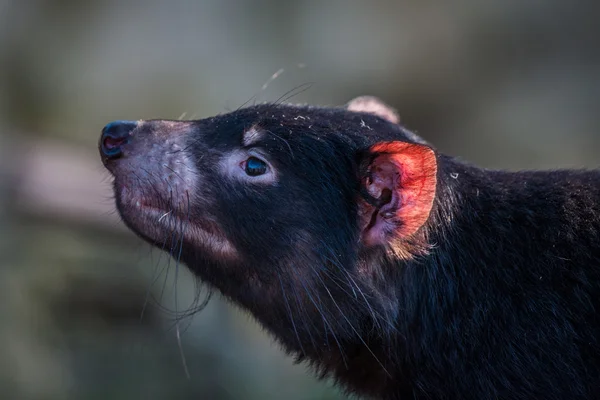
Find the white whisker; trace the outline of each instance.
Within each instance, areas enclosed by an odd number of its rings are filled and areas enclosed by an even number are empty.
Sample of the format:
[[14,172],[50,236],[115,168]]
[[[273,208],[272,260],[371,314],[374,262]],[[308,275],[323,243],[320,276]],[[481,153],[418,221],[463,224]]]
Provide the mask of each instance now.
[[158,222],[162,221],[162,220],[172,212],[172,211],[173,210],[169,211],[163,214],[158,220]]

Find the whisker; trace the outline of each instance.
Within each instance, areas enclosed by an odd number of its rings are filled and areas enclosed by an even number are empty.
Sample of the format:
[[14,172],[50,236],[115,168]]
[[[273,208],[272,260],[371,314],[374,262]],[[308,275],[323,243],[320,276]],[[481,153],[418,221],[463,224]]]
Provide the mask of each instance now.
[[295,158],[294,155],[292,148],[288,141],[280,136],[269,130],[265,130],[267,133],[279,139],[285,143],[288,148],[293,159]]
[[[141,312],[140,319],[142,320],[150,298],[151,296],[151,290],[154,285],[158,280],[158,278],[163,274],[161,270],[152,280],[148,286],[145,297],[144,305]],[[164,239],[160,254],[155,267],[153,274],[156,274],[161,259],[165,248],[168,235],[165,235],[165,239]]]
[[307,355],[306,354],[302,345],[302,342],[299,336],[294,319],[284,287],[284,286],[280,275],[278,271],[277,273],[281,287],[283,296],[285,301],[287,311],[289,315],[298,343],[303,355]]
[[285,93],[274,102],[275,107],[276,106],[284,103],[293,97],[303,93],[304,92],[310,89],[314,83],[310,82],[306,82],[308,83],[304,83],[297,86]]
[[387,370],[368,345],[362,337],[362,336],[356,329],[350,321],[342,310],[329,290],[318,274],[316,274],[321,281],[325,290],[326,290],[333,303],[336,307],[341,315],[346,321],[350,327],[358,337],[359,339],[385,372],[389,377],[393,377]]
[[[349,272],[344,269],[341,265],[337,265],[336,261],[329,258],[325,257],[326,261],[328,261],[334,265],[338,266],[338,270],[346,276],[346,281],[348,285],[352,291],[354,298],[358,300],[357,289],[360,294],[372,318],[375,327],[381,328],[381,326],[378,315],[372,307],[370,303],[364,293],[356,283]],[[333,276],[325,269],[327,275],[333,283],[350,296],[350,294],[343,288],[341,286]],[[354,289],[356,286],[356,290]]]
[[237,108],[235,111],[239,111],[241,109],[249,103],[254,100],[254,105],[255,103],[256,98],[257,100],[259,93],[264,92],[269,85],[271,83],[275,80],[284,72],[284,68],[281,68],[272,75],[262,86],[259,92],[255,94]]
[[[181,228],[181,233],[179,241],[179,252],[177,258],[175,269],[175,287],[174,291],[175,303],[175,307],[176,319],[178,316],[178,287],[177,287],[179,268],[180,262],[183,249],[183,242],[186,226],[189,219],[189,192],[186,191],[187,200],[188,200],[187,206],[188,214],[184,225],[183,221],[180,222]],[[176,331],[178,344],[180,351],[184,368],[185,373],[187,378],[190,379],[189,373],[181,342],[179,320],[176,325]]]
[[[304,318],[304,315],[306,315],[306,310],[303,303],[301,301],[295,286],[291,285],[292,292],[294,299],[299,311],[300,320],[304,326],[305,329],[308,334],[314,351],[318,353],[318,348],[314,336],[313,336],[310,328],[315,326],[311,323],[310,318]],[[310,324],[312,326],[308,327],[307,319]],[[327,340],[327,345],[329,348],[329,344]]]
[[[162,271],[160,271],[148,286],[145,297],[144,304],[140,313],[140,321],[143,320],[149,301],[151,297],[151,290],[155,283],[162,274]],[[132,170],[132,174],[138,182],[138,186],[141,187],[149,186],[156,191],[153,185],[144,185],[143,182],[149,183],[148,179],[142,180],[136,172]],[[168,235],[166,235],[162,246],[162,250],[159,255],[159,258],[154,269],[153,275],[157,273],[159,264],[165,249],[167,239]],[[152,173],[142,168],[148,175],[152,176]],[[152,248],[157,245],[158,239],[154,241]]]
[[348,363],[347,365],[346,357],[344,353],[341,345],[334,330],[325,316],[321,308],[315,301],[311,295],[310,292],[302,280],[300,281],[309,299],[313,304],[323,319],[324,323],[326,324],[330,331],[337,345],[345,367],[348,368]]
[[[327,329],[328,331],[329,326],[326,320],[325,319],[324,314],[319,310],[320,313],[322,317],[323,326],[325,334],[325,339],[328,350],[332,350],[331,349],[329,341],[329,338],[327,334]],[[317,301],[319,304],[323,304],[319,295],[318,291],[315,291],[314,294],[316,297]]]
[[184,372],[187,378],[187,379],[191,379],[187,365],[187,364],[184,352],[183,353],[183,348],[181,344],[181,339],[179,329],[177,329],[176,332],[177,339],[179,347],[180,353],[180,355],[182,359],[182,363],[184,368]]
[[261,89],[261,91],[265,91],[269,84],[278,78],[284,72],[284,68],[281,68],[273,74],[262,86]]
[[374,310],[364,292],[355,281],[351,274],[341,263],[334,251],[325,242],[321,241],[322,244],[333,258],[326,257],[326,259],[335,265],[339,271],[345,275],[347,280],[351,287],[356,299],[356,292],[354,286],[363,299],[374,321],[375,326],[382,330],[381,319],[385,322],[391,330],[397,332],[397,328],[393,324],[386,315],[380,313]]
[[165,164],[163,164],[163,168],[164,167],[168,169],[174,173],[182,182],[185,182],[183,178],[179,175],[179,173],[174,170],[174,169],[169,166]]
[[257,94],[255,94],[238,107],[235,111],[239,111],[241,109],[249,103],[257,98]]
[[163,306],[159,306],[159,309],[169,315],[173,316],[173,318],[167,320],[175,322],[167,329],[171,329],[175,328],[177,323],[182,320],[188,318],[192,317],[198,312],[205,308],[208,303],[212,297],[213,292],[209,291],[202,302],[193,308],[189,308],[188,310],[179,312],[176,316],[175,312]]
[[[170,269],[171,261],[173,257],[173,253],[174,249],[177,244],[176,239],[175,240],[177,231],[175,227],[174,226],[171,236],[171,240],[169,252],[170,257],[166,266],[167,270],[161,291],[160,298],[161,303],[163,301],[162,300],[168,279]],[[171,188],[170,190],[170,194],[171,202],[169,203],[173,204],[173,192]]]
[[167,216],[172,213],[173,210],[171,210],[167,212],[162,215],[158,220],[158,222],[159,222]]

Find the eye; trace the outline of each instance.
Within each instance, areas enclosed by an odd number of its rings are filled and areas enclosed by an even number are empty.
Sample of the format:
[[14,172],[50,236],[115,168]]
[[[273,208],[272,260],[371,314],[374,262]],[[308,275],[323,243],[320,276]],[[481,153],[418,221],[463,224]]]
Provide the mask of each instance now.
[[244,168],[247,175],[250,176],[259,176],[265,174],[267,171],[267,164],[263,161],[255,157],[251,157],[246,160]]

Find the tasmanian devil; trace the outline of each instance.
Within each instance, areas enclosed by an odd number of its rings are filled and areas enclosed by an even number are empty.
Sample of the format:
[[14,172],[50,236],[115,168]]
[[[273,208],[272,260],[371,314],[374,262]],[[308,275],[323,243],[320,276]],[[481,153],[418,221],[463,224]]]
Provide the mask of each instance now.
[[125,224],[142,238],[160,247],[166,244],[200,279],[249,312],[280,342],[288,353],[310,364],[318,375],[333,378],[347,393],[382,399],[600,399],[600,170],[569,170],[512,172],[482,169],[438,152],[434,147],[401,125],[395,111],[376,98],[363,96],[339,108],[281,104],[260,104],[198,121],[152,120],[111,122],[103,130],[99,146],[102,160],[114,177],[115,202]]

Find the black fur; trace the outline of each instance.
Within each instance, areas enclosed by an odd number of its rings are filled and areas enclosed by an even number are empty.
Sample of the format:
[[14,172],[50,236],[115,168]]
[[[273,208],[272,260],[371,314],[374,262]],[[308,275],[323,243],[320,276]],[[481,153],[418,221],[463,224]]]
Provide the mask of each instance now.
[[[367,148],[377,142],[395,140],[414,142],[414,135],[397,125],[370,114],[350,112],[345,109],[266,104],[187,124],[186,150],[202,177],[202,187],[191,195],[188,213],[190,224],[210,218],[240,253],[238,260],[219,259],[202,247],[184,241],[180,257],[191,270],[236,303],[249,310],[290,353],[312,365],[321,376],[331,376],[349,393],[388,399],[600,399],[600,171],[505,172],[484,170],[437,153],[438,169],[437,193],[431,216],[422,230],[429,251],[403,259],[384,249],[366,249],[360,244],[356,200],[365,194],[360,185],[361,166]],[[278,185],[249,185],[221,176],[215,168],[223,154],[242,147],[242,134],[252,126],[267,134],[256,145],[265,151],[278,174]],[[144,133],[165,129],[160,121],[149,122]],[[138,232],[123,205],[119,206],[127,224]],[[160,239],[139,234],[153,242]],[[152,188],[140,188],[151,195]]]

